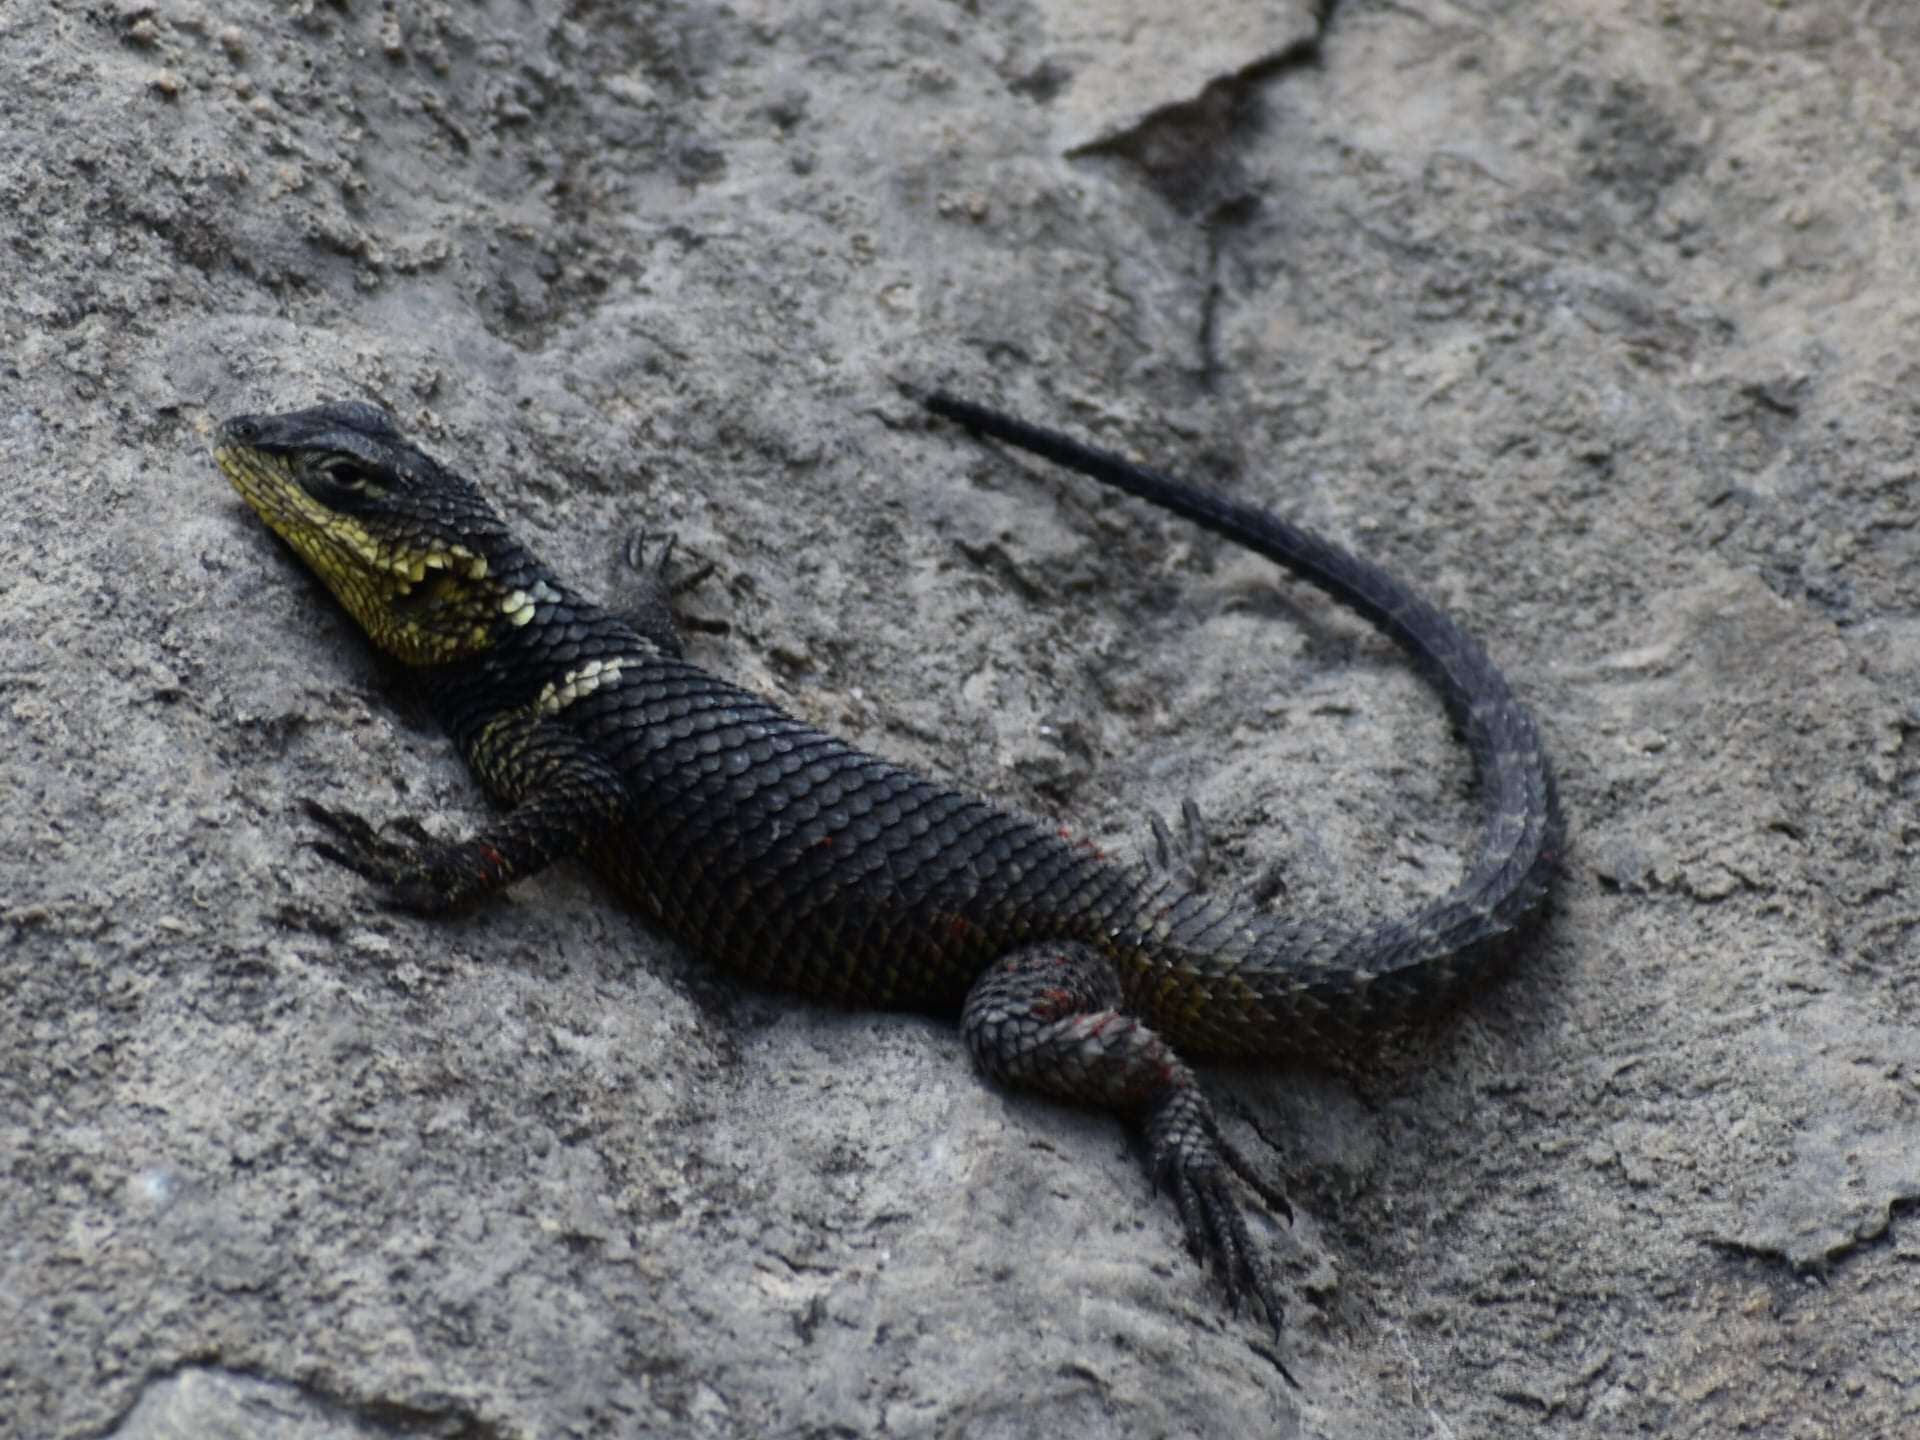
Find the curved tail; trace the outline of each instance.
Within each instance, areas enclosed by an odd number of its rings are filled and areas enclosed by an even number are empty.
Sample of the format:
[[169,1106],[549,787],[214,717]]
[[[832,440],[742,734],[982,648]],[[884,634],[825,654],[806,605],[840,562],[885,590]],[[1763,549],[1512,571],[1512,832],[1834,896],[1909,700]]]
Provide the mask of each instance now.
[[[1339,1031],[1408,1011],[1469,977],[1466,958],[1521,924],[1545,900],[1564,829],[1552,773],[1536,724],[1482,648],[1444,613],[1382,570],[1262,509],[1221,497],[1060,435],[939,392],[920,397],[929,411],[1151,502],[1268,558],[1356,611],[1400,645],[1434,684],[1465,737],[1485,795],[1482,841],[1464,877],[1449,893],[1409,917],[1355,930],[1325,930],[1297,921],[1251,917],[1189,896],[1174,906],[1160,944],[1172,950],[1163,962],[1211,1002],[1190,1007],[1208,1017],[1191,1039],[1212,1051],[1244,1052],[1269,1046],[1275,1031]],[[1243,1021],[1221,1024],[1222,1014],[1242,1014]]]

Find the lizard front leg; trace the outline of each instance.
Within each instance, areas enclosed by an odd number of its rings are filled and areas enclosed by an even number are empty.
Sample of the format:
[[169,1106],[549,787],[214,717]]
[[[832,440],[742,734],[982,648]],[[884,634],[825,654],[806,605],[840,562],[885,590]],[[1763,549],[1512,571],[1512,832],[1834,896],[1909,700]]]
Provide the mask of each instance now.
[[414,825],[423,843],[401,844],[384,839],[368,822],[351,812],[304,801],[308,814],[332,832],[332,839],[313,842],[316,852],[382,886],[391,905],[420,914],[443,914],[468,907],[563,858],[577,856],[622,820],[628,793],[618,773],[565,727],[530,711],[510,711],[484,725],[467,748],[470,765],[492,792],[514,805],[499,822],[460,842],[435,843]]

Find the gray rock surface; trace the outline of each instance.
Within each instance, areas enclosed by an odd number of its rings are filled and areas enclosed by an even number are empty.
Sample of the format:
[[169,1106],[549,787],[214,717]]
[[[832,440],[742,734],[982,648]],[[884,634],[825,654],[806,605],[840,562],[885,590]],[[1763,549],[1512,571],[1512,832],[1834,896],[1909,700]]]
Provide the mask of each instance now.
[[[1913,243],[1920,13],[1893,0],[1347,0],[1309,46],[1310,5],[1131,0],[1104,26],[1059,0],[387,3],[17,0],[0,27],[0,1433],[8,1437],[713,1436],[1909,1436],[1920,1432],[1920,909],[1914,898],[1920,621],[1920,252]],[[618,592],[620,538],[649,525],[720,567],[690,608],[730,622],[694,653],[858,741],[1123,847],[1189,792],[1210,812],[1228,883],[1279,882],[1279,905],[1387,911],[1444,889],[1473,833],[1471,779],[1436,704],[1390,648],[1321,600],[1181,527],[918,421],[898,381],[933,378],[1284,509],[1400,569],[1481,633],[1543,717],[1574,830],[1553,924],[1503,981],[1427,1033],[1340,1061],[1215,1076],[1234,1134],[1292,1189],[1298,1223],[1255,1222],[1295,1302],[1278,1348],[1193,1266],[1117,1123],[982,1086],[942,1021],[829,1011],[712,976],[569,870],[453,925],[392,917],[302,845],[301,795],[458,830],[479,796],[405,688],[231,494],[203,452],[208,417],[350,395],[378,398],[494,494],[538,549],[587,588]]]

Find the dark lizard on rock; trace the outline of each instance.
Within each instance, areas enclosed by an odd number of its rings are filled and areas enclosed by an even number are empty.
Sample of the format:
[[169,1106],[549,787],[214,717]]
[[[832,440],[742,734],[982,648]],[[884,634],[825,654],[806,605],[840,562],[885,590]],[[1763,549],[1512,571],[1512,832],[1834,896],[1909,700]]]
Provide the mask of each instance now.
[[922,396],[932,412],[1128,491],[1267,557],[1352,607],[1399,643],[1435,684],[1465,736],[1486,797],[1483,835],[1457,886],[1408,917],[1364,925],[1269,915],[1203,894],[1169,868],[1126,867],[1070,840],[1060,828],[1010,813],[857,749],[686,660],[668,605],[664,562],[649,573],[653,601],[627,618],[575,592],[522,545],[476,487],[404,440],[385,413],[361,402],[233,419],[218,429],[214,457],[244,498],[320,577],[380,648],[426,674],[434,707],[482,784],[509,811],[459,843],[398,845],[352,814],[308,805],[333,834],[320,850],[382,886],[393,904],[428,915],[456,911],[564,857],[584,857],[689,949],[750,978],[838,1002],[956,1012],[977,1065],[1003,1082],[1125,1113],[1143,1126],[1155,1179],[1171,1188],[1191,1249],[1211,1257],[1232,1302],[1251,1291],[1277,1327],[1282,1309],[1233,1193],[1232,1174],[1283,1213],[1287,1203],[1226,1140],[1186,1058],[1267,1059],[1428,1009],[1470,981],[1483,956],[1543,905],[1563,832],[1552,776],[1535,724],[1480,647],[1443,614],[1383,572],[1270,515],[963,401]]

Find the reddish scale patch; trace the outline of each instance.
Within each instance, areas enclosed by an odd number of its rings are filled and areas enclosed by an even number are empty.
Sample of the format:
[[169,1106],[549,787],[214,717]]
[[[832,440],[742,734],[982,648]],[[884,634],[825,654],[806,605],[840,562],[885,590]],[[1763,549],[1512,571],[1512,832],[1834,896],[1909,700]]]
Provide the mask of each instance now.
[[[1134,1051],[1128,1057],[1124,1068],[1106,1078],[1109,1102],[1125,1107],[1141,1106],[1175,1081],[1172,1053],[1160,1044],[1145,1052]],[[1089,1025],[1088,1033],[1091,1038],[1100,1039],[1110,1027],[1129,1026],[1135,1023],[1131,1017],[1116,1011],[1107,1011]],[[1151,1055],[1149,1073],[1142,1074],[1137,1061]]]
[[1057,828],[1057,836],[1072,847],[1088,854],[1097,860],[1104,862],[1107,858],[1105,851],[1089,838],[1076,838],[1068,827],[1063,825]]

